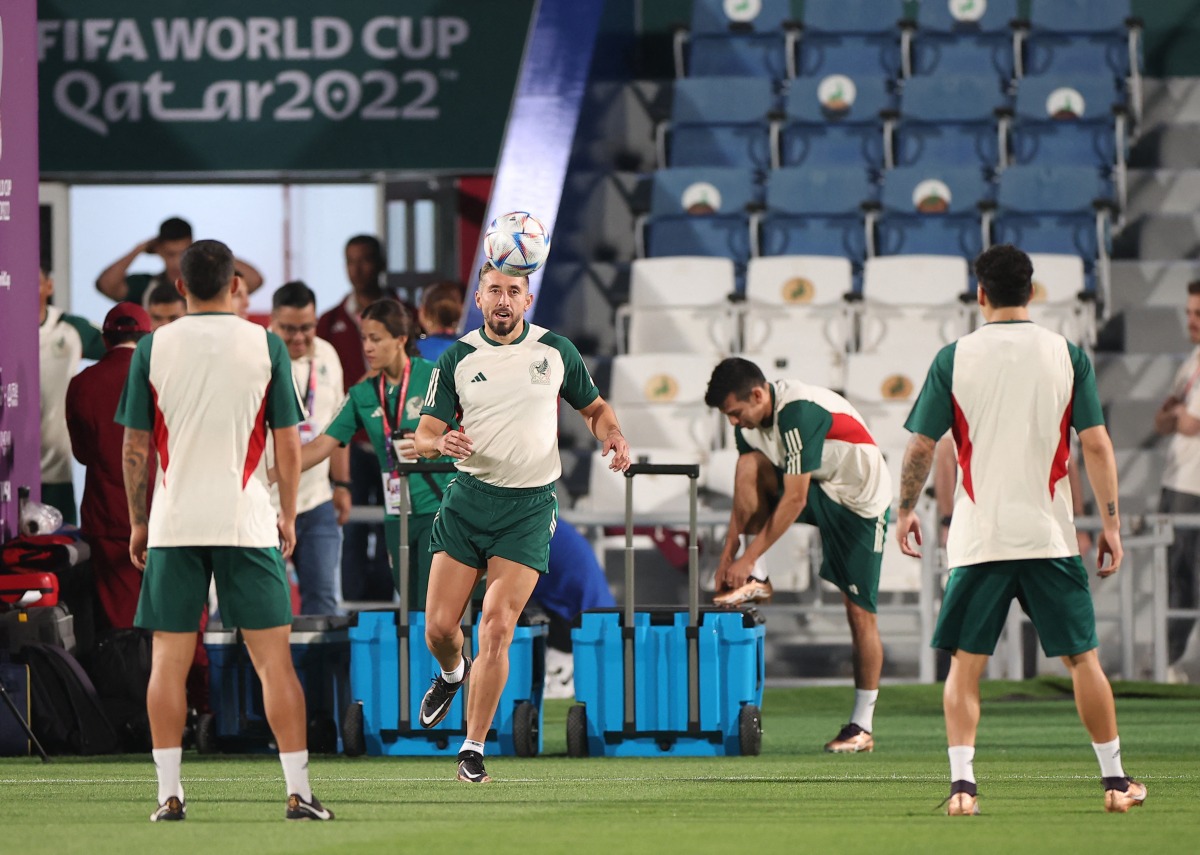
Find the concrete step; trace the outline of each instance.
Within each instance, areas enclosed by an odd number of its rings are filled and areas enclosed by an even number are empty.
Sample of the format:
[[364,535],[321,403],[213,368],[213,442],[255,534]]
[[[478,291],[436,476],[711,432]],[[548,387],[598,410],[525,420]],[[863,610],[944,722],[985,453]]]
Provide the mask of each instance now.
[[1149,214],[1192,214],[1196,212],[1200,198],[1200,168],[1194,169],[1137,169],[1128,171],[1128,196],[1126,215],[1131,221]]
[[1189,351],[1192,347],[1187,332],[1185,315],[1180,309],[1154,306],[1132,306],[1112,318],[1102,333],[1103,349],[1107,351],[1119,351],[1129,354],[1180,354]]
[[1176,260],[1200,257],[1200,215],[1190,214],[1154,214],[1141,217],[1131,222],[1113,241],[1113,254],[1116,259]]
[[1186,290],[1188,282],[1200,280],[1200,261],[1156,261],[1118,260],[1111,263],[1112,281],[1112,311],[1118,313],[1134,306],[1150,306],[1172,308],[1182,311],[1186,301]]
[[1135,168],[1171,168],[1182,169],[1200,166],[1200,121],[1179,121],[1169,125],[1162,125],[1144,132],[1134,145],[1128,157],[1129,166]]
[[1159,126],[1184,122],[1200,122],[1200,78],[1190,77],[1174,77],[1170,78],[1143,78],[1143,129],[1151,130]]
[[1157,407],[1168,394],[1174,375],[1186,354],[1144,353],[1096,353],[1094,361],[1098,390],[1102,401],[1106,403],[1149,403]]

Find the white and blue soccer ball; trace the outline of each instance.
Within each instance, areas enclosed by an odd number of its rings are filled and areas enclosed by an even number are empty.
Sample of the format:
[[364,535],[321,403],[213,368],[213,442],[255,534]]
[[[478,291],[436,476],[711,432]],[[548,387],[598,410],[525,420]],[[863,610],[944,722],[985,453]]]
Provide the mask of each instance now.
[[505,276],[528,276],[540,268],[545,263],[550,247],[551,235],[542,222],[528,212],[516,211],[498,217],[489,225],[484,238],[484,252],[489,262]]

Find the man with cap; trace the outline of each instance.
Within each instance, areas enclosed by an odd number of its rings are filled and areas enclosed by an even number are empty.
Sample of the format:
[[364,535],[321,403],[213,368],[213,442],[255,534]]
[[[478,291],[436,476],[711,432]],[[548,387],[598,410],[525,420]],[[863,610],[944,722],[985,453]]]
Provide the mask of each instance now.
[[[157,236],[140,243],[102,272],[95,283],[96,290],[115,301],[128,301],[141,304],[149,291],[162,282],[172,285],[181,278],[180,263],[183,254],[194,241],[191,224],[180,217],[171,217],[161,223]],[[161,256],[165,268],[161,274],[126,274],[129,269],[142,253]],[[243,280],[249,294],[263,284],[262,274],[251,265],[239,259],[234,259],[235,271]]]
[[73,455],[87,469],[81,508],[81,528],[90,547],[98,597],[108,625],[115,629],[132,627],[141,585],[141,572],[133,566],[129,553],[130,526],[123,478],[122,459],[123,428],[114,418],[137,342],[152,331],[148,313],[138,304],[122,302],[110,310],[104,321],[102,333],[107,352],[98,362],[75,376],[68,387],[66,399],[67,422]]

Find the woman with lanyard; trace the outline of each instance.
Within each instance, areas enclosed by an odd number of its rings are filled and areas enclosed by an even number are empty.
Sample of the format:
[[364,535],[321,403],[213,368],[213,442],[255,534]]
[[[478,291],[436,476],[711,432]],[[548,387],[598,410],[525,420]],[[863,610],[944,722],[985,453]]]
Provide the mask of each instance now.
[[[358,430],[365,429],[379,461],[386,503],[385,529],[394,584],[398,585],[399,509],[400,479],[398,469],[402,459],[408,466],[420,462],[411,436],[416,427],[434,364],[415,355],[414,325],[406,308],[397,301],[386,297],[371,304],[361,314],[361,330],[364,354],[371,375],[351,388],[343,404],[323,432],[302,447],[302,469],[308,469],[328,457],[340,445],[347,445]],[[409,522],[410,588],[406,601],[410,608],[423,608],[432,556],[429,551],[430,530],[445,488],[454,475],[413,472],[408,477],[412,514]]]

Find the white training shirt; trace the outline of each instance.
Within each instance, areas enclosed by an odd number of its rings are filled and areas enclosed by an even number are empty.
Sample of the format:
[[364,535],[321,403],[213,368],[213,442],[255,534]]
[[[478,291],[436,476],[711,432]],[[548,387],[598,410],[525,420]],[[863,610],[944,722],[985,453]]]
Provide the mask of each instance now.
[[72,450],[66,419],[66,394],[71,379],[77,372],[82,358],[98,360],[104,355],[105,349],[99,330],[83,318],[66,314],[53,306],[47,306],[47,318],[39,327],[39,374],[40,396],[41,472],[42,483],[68,483],[72,481]]
[[[1187,436],[1177,432],[1170,437],[1166,465],[1163,475],[1163,486],[1174,491],[1200,496],[1200,435]],[[1177,372],[1171,387],[1171,394],[1182,401],[1188,414],[1200,420],[1200,347],[1196,347]]]

